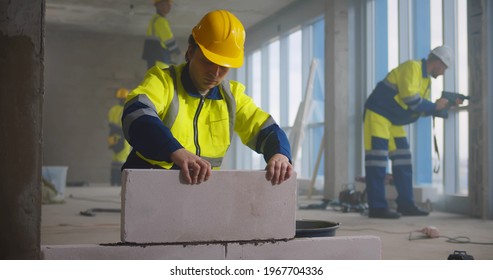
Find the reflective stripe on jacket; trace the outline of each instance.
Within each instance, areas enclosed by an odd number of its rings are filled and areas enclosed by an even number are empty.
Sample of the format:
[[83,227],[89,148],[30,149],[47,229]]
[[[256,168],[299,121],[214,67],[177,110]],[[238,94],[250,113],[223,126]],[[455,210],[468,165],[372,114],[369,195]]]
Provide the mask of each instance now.
[[420,116],[436,114],[435,108],[435,104],[430,101],[430,97],[431,80],[427,73],[426,66],[426,60],[410,60],[401,64],[390,72],[384,80],[379,82],[365,103],[365,108],[373,111],[383,116],[391,121],[394,125],[405,125],[416,121]]
[[114,153],[112,159],[113,162],[124,163],[131,150],[131,146],[125,139],[123,136],[121,120],[122,115],[124,107],[119,104],[112,106],[108,113],[109,131],[110,129],[109,135],[116,140],[114,144],[110,147]]
[[[204,97],[196,93],[188,93],[183,87],[181,74],[186,64],[163,69],[154,66],[148,71],[143,82],[128,95],[123,118],[123,128],[125,136],[136,150],[139,157],[148,162],[169,170],[173,165],[168,155],[181,147],[209,161],[214,169],[219,169],[223,159],[231,143],[233,130],[238,134],[244,144],[256,151],[265,155],[265,143],[269,136],[263,136],[259,140],[259,131],[275,124],[271,116],[256,106],[251,98],[244,93],[245,88],[241,83],[234,81],[223,81],[222,85],[212,89],[208,95]],[[161,130],[152,137],[160,139],[149,139],[151,135],[143,135],[140,126],[153,127],[152,131]],[[289,144],[281,147],[284,154],[290,157]],[[136,147],[140,141],[148,141],[140,149]],[[143,150],[150,145],[156,145],[153,149]]]

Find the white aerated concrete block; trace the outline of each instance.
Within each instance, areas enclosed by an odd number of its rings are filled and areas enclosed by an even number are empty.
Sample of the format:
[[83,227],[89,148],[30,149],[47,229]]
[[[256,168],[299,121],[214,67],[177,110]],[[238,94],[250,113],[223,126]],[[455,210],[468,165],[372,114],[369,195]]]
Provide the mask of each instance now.
[[219,244],[185,245],[154,245],[150,246],[132,245],[117,245],[111,246],[92,244],[82,244],[78,245],[50,245],[42,246],[42,259],[49,260],[224,260],[224,246]]
[[268,260],[288,260],[292,259],[297,260],[377,260],[381,259],[381,242],[379,237],[371,236],[345,236],[341,237],[326,237],[298,238],[284,242],[264,243],[240,243],[229,244],[226,258],[229,260],[259,260],[263,259]]
[[213,171],[212,175],[208,181],[198,185],[189,185],[181,183],[178,170],[124,170],[123,175],[122,200],[122,228],[121,237],[123,242],[148,243],[165,243],[257,240],[288,239],[295,236],[295,222],[297,181],[295,175],[280,185],[273,186],[265,177],[265,171]]
[[379,238],[374,236],[356,236],[352,237],[332,237],[298,238],[285,241],[229,242],[217,243],[189,244],[165,244],[144,246],[140,245],[121,244],[109,246],[105,245],[49,245],[41,247],[42,259],[51,260],[201,260],[295,260],[376,260],[381,259],[381,242]]

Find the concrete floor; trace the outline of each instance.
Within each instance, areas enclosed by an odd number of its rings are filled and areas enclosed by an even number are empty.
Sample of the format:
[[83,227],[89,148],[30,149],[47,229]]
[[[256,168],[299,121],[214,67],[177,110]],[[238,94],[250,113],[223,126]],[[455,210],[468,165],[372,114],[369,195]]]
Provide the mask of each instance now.
[[[464,216],[439,212],[433,212],[427,217],[403,217],[397,220],[370,219],[356,212],[343,213],[330,208],[322,210],[298,210],[296,219],[312,219],[332,221],[341,223],[335,235],[342,236],[372,235],[381,237],[382,243],[382,260],[445,260],[455,250],[465,251],[478,260],[493,260],[493,221],[476,219]],[[97,212],[91,217],[80,215],[80,212],[93,208],[112,209],[120,209],[120,188],[103,185],[93,185],[81,187],[67,187],[65,195],[65,203],[60,204],[42,205],[41,245],[84,244],[95,244],[120,242],[120,214],[109,212]],[[421,229],[428,226],[435,226],[443,237],[435,238],[424,238],[423,234],[414,231]],[[463,236],[470,238],[471,242],[486,243],[490,245],[484,245],[468,243],[453,243],[447,242],[447,237],[453,238]],[[320,203],[320,198],[314,197],[310,200],[305,197],[299,197],[298,205],[303,206]],[[416,240],[408,240],[412,231],[411,237]]]

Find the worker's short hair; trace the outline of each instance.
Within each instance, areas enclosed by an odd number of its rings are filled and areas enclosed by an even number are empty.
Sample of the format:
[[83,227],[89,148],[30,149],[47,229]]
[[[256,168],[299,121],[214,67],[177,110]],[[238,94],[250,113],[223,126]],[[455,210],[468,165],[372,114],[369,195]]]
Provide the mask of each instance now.
[[198,46],[193,36],[191,35],[193,34],[190,34],[188,40],[188,42],[189,46],[194,47],[194,48]]
[[188,52],[191,50],[193,50],[194,51],[198,46],[192,34],[190,34],[188,38],[188,44],[189,46],[185,55],[185,58],[186,62],[189,62],[188,56]]
[[441,59],[439,57],[432,53],[431,52],[428,56],[427,60],[429,61],[433,61],[437,60],[441,61]]

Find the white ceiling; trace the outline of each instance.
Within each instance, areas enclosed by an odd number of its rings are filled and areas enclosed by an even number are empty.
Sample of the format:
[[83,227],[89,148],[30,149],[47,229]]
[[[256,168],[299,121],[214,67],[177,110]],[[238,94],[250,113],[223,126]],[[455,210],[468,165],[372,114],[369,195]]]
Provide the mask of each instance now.
[[[135,35],[144,35],[150,18],[156,12],[151,0],[46,0],[46,16],[45,20],[47,24],[55,24],[72,29]],[[190,33],[193,27],[205,13],[212,10],[221,9],[229,10],[239,18],[247,29],[297,0],[174,0],[172,10],[168,16],[172,29],[176,37],[186,38]]]

